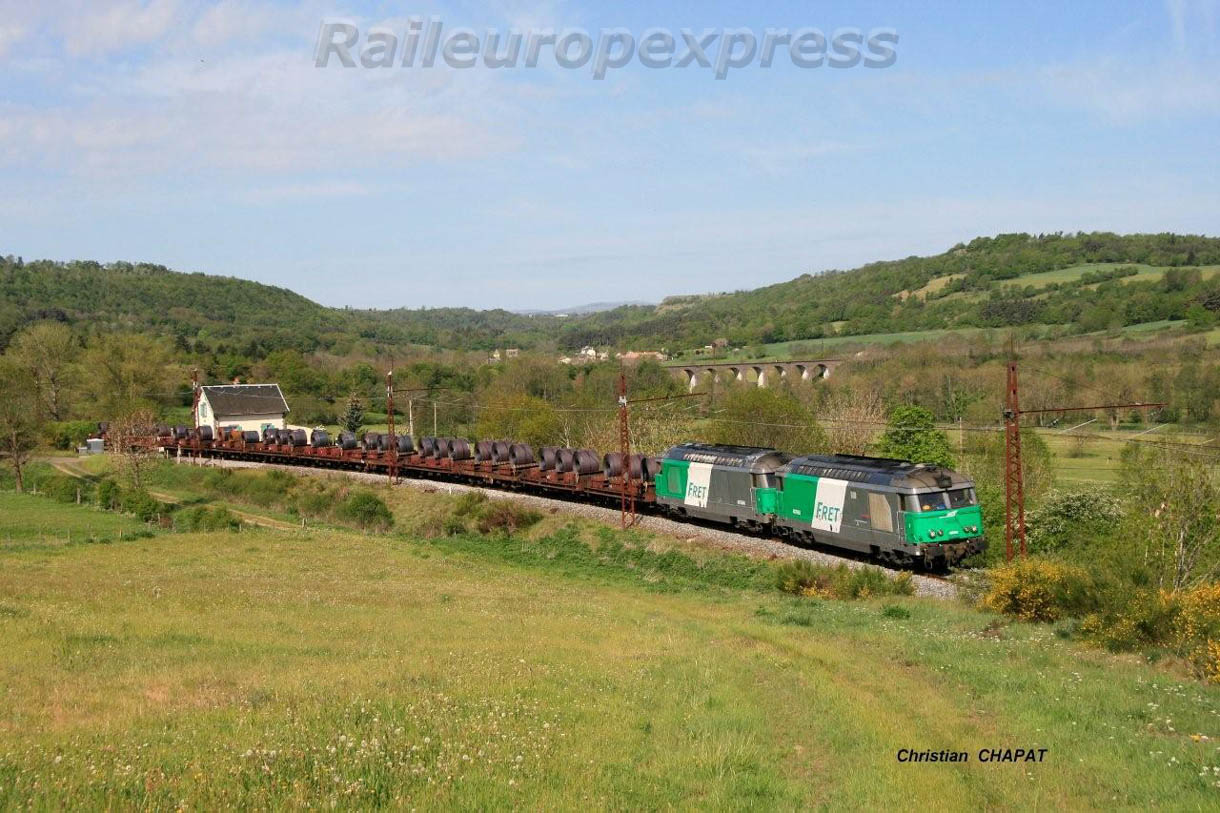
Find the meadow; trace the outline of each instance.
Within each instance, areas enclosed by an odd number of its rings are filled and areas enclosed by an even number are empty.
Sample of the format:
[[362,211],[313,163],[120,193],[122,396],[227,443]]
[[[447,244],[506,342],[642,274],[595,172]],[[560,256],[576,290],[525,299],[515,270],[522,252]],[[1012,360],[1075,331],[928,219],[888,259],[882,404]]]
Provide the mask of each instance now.
[[[678,568],[679,556],[615,556],[631,538],[609,530],[590,543],[559,528],[543,536],[362,534],[327,528],[158,535],[103,544],[3,543],[0,573],[0,806],[196,808],[228,806],[592,807],[904,807],[1213,807],[1220,798],[1220,691],[1129,657],[1117,657],[1064,640],[1051,627],[1014,624],[957,604],[906,598],[850,602],[784,597],[756,577],[758,564],[731,557],[718,567]],[[28,496],[20,514],[29,525],[85,522],[92,510]],[[898,749],[966,749],[973,757],[965,764],[899,764]],[[1047,748],[1043,763],[983,764],[973,756],[981,748]]]

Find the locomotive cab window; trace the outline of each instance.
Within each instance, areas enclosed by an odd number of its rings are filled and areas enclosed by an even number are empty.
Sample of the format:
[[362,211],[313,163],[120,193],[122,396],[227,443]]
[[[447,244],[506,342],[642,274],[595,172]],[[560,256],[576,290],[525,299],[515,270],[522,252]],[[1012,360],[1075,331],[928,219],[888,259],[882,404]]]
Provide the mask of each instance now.
[[973,488],[954,489],[946,492],[949,507],[954,509],[977,505],[977,498]]
[[905,507],[908,512],[923,512],[945,510],[947,506],[945,492],[932,492],[921,494],[904,496]]

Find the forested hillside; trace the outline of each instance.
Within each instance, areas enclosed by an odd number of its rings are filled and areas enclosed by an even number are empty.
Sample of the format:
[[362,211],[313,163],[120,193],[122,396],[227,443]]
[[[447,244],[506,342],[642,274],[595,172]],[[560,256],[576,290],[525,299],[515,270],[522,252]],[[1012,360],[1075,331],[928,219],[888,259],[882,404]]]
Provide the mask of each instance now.
[[[1220,262],[1220,239],[1196,236],[1091,234],[1011,235],[978,238],[935,256],[872,263],[851,271],[830,271],[755,290],[701,297],[673,297],[654,309],[632,308],[595,315],[565,327],[564,343],[700,346],[722,336],[737,345],[848,335],[965,327],[1001,327],[1036,323],[1076,325],[1082,332],[1167,319],[1185,319],[1194,304],[1212,313],[1220,309],[1220,284],[1211,278]],[[1030,277],[1084,265],[1100,266],[1060,281]]]
[[289,290],[231,277],[178,273],[157,264],[25,261],[14,257],[0,257],[0,349],[26,323],[49,320],[67,322],[82,333],[121,331],[147,332],[172,337],[180,350],[260,359],[277,350],[330,351],[345,355],[410,344],[466,349],[497,347],[507,341],[528,344],[556,327],[553,317],[526,317],[500,310],[483,311],[461,308],[370,310],[328,308]]
[[1065,325],[1078,333],[1181,318],[1209,325],[1220,310],[1220,239],[1200,236],[1087,234],[983,236],[939,255],[873,263],[853,270],[808,274],[788,282],[730,294],[673,297],[658,306],[625,306],[610,311],[566,318],[461,308],[366,310],[328,308],[287,290],[229,277],[177,273],[156,264],[24,261],[14,257],[0,257],[0,348],[22,325],[46,319],[68,322],[81,332],[141,331],[170,336],[181,350],[258,359],[283,349],[370,355],[381,349],[415,345],[463,350],[485,350],[502,347],[575,349],[587,344],[676,350],[705,344],[722,337],[741,345],[845,335],[967,327],[1002,327],[1031,324]]

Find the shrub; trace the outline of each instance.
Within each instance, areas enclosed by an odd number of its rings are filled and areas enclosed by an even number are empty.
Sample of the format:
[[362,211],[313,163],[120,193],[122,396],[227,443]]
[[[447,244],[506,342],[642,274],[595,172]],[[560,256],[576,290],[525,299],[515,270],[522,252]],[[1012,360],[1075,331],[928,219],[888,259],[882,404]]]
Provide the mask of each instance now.
[[294,505],[288,507],[298,515],[308,517],[324,517],[335,504],[335,496],[325,491],[316,491],[297,496]]
[[1151,590],[1137,590],[1126,595],[1125,600],[1102,612],[1091,613],[1082,622],[1081,631],[1101,645],[1113,651],[1125,651],[1162,648],[1168,645],[1172,638],[1176,619],[1180,608],[1177,600],[1172,594]]
[[898,605],[889,604],[884,606],[882,611],[882,615],[887,618],[891,618],[905,620],[911,617],[910,611],[906,608]]
[[134,515],[143,522],[151,522],[162,510],[162,505],[144,490],[125,492],[121,497],[120,506],[122,511]]
[[1091,586],[1088,574],[1081,568],[1034,557],[1018,560],[993,569],[991,573],[991,587],[983,599],[983,605],[994,611],[1026,621],[1037,622],[1053,622],[1061,617],[1083,614],[1089,607]]
[[1190,662],[1199,676],[1214,682],[1220,682],[1220,582],[1196,587],[1179,595],[1179,611],[1174,619],[1173,628],[1174,642],[1180,654]]
[[108,479],[103,479],[97,483],[96,501],[99,507],[105,510],[116,510],[120,507],[121,501],[121,490],[119,486],[115,481]]
[[59,502],[70,503],[76,502],[78,493],[82,501],[89,502],[89,496],[88,481],[64,475],[55,475],[42,483],[40,487],[43,494]]
[[341,520],[354,523],[359,527],[366,530],[388,530],[394,523],[393,517],[389,509],[383,500],[375,494],[365,491],[358,491],[348,496],[338,507],[337,514]]
[[441,525],[441,533],[446,536],[458,536],[466,533],[468,529],[464,521],[457,517],[446,517]]
[[509,501],[495,500],[487,503],[480,511],[478,517],[477,528],[481,533],[485,534],[495,531],[500,531],[510,534],[530,527],[540,521],[542,516],[539,512],[529,509]]
[[92,421],[53,421],[47,423],[44,430],[44,435],[48,445],[60,450],[72,450],[84,444],[85,440],[97,430],[97,423]]
[[480,514],[484,506],[488,501],[487,496],[481,492],[475,491],[469,491],[460,495],[455,503],[453,511],[454,515],[458,517],[475,517]]
[[1028,547],[1031,552],[1042,553],[1057,551],[1069,546],[1073,541],[1094,537],[1113,531],[1123,517],[1119,500],[1113,495],[1101,490],[1085,490],[1070,492],[1051,492],[1028,514]]
[[174,518],[174,527],[181,531],[204,531],[235,530],[239,528],[242,522],[226,508],[221,506],[210,509],[204,506],[198,506],[178,512]]
[[892,579],[881,569],[874,567],[849,568],[845,563],[834,567],[816,564],[807,560],[800,559],[787,562],[779,566],[776,571],[776,584],[781,591],[799,595],[846,599],[865,598],[874,595],[909,595],[914,592],[910,573],[902,573]]

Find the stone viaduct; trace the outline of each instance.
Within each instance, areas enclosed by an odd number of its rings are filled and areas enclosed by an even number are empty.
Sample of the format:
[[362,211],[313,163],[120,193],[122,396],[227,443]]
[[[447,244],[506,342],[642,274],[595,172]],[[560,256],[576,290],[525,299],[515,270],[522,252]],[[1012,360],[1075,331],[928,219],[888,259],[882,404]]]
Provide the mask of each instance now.
[[810,381],[827,378],[833,369],[844,362],[840,359],[819,359],[781,362],[713,362],[670,365],[671,374],[683,381],[691,392],[695,392],[704,381],[727,382],[747,382],[763,388],[786,381]]

